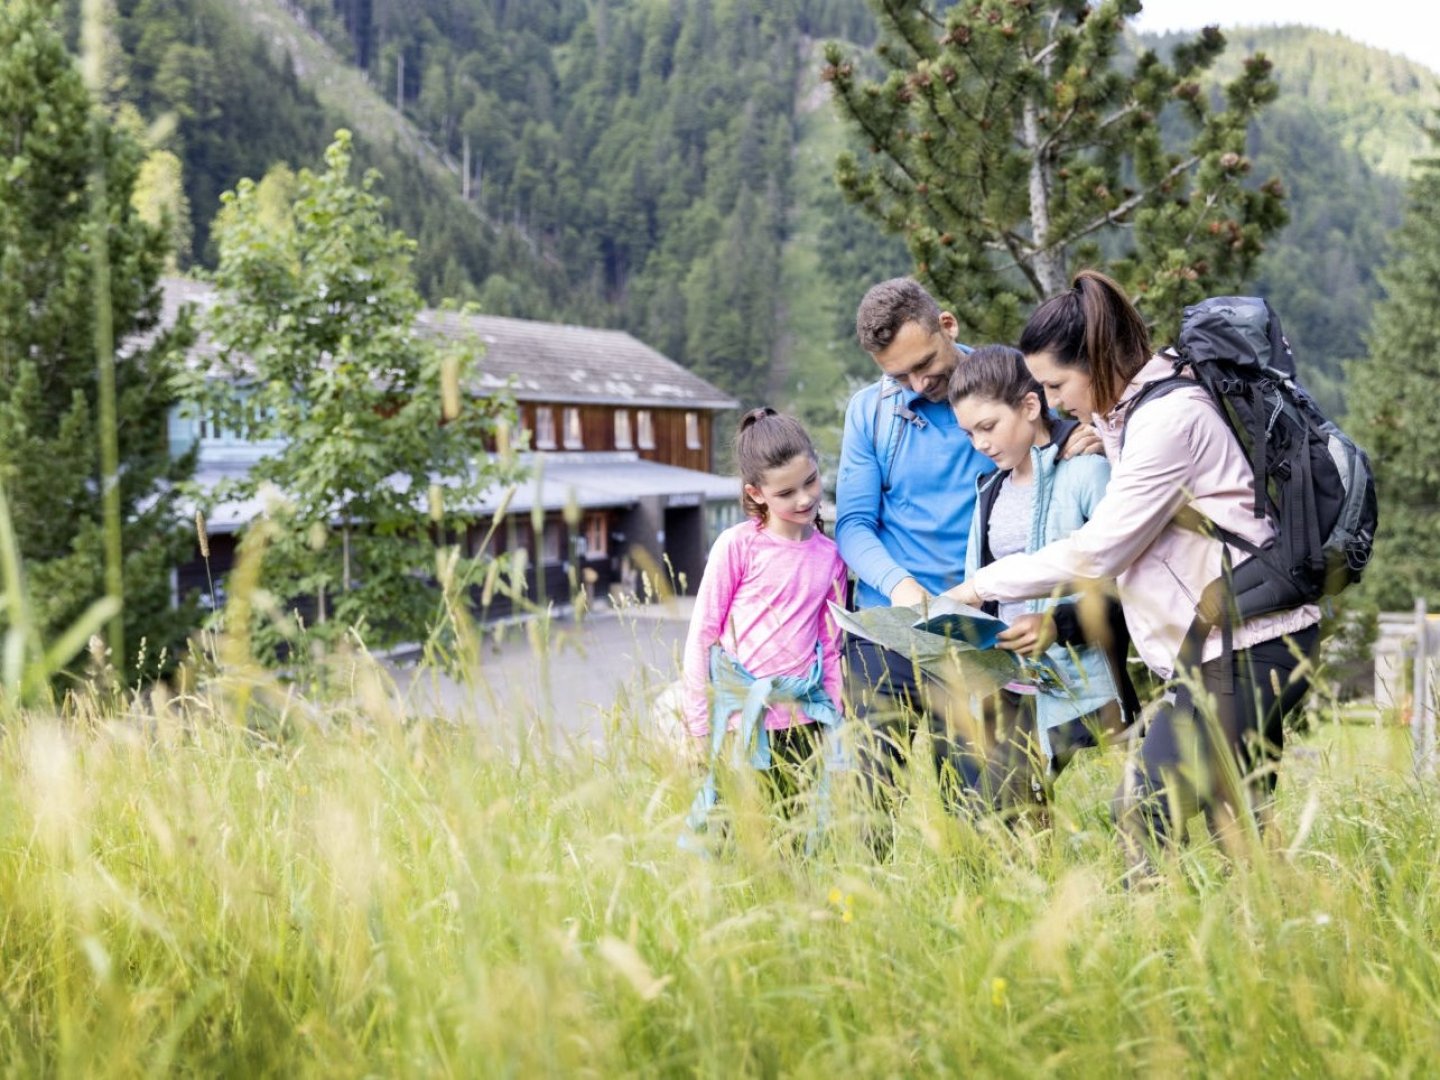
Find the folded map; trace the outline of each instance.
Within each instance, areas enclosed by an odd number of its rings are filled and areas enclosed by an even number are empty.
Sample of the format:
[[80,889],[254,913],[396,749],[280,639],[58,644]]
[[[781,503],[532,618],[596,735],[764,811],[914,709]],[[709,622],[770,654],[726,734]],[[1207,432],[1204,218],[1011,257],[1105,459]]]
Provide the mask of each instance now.
[[985,694],[1012,683],[1026,684],[1051,693],[1066,694],[1065,682],[1046,658],[1031,659],[995,647],[998,634],[1008,627],[1004,621],[942,597],[933,599],[924,611],[906,607],[876,607],[851,612],[831,602],[829,608],[838,625],[847,632],[909,657],[919,668],[942,681],[961,684],[974,693]]

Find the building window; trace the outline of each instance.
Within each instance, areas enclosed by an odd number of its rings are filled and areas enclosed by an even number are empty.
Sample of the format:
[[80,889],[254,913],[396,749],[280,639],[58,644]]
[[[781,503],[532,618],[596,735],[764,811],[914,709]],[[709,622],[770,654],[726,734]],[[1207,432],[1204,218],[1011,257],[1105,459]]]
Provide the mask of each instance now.
[[220,412],[209,414],[202,411],[199,417],[199,436],[201,440],[213,443],[233,443],[241,441],[236,437],[236,433],[229,430],[223,425]]
[[528,561],[533,545],[533,530],[528,518],[522,519],[511,515],[501,529],[505,534],[499,553],[508,552],[520,555]]
[[653,415],[650,410],[638,410],[636,414],[637,426],[637,443],[640,449],[654,449],[656,445]]
[[564,527],[563,522],[556,520],[550,520],[544,523],[540,556],[543,564],[553,564],[561,562],[563,557],[563,539]]
[[580,450],[584,448],[583,441],[583,431],[580,410],[575,407],[566,407],[564,411],[564,445],[566,449]]
[[557,446],[554,413],[553,408],[546,406],[537,406],[535,410],[536,414],[536,421],[534,443],[535,449],[553,449]]
[[708,531],[707,543],[713,543],[716,537],[727,528],[739,521],[743,513],[738,500],[728,500],[723,502],[707,502],[705,509]]
[[615,448],[619,450],[633,449],[633,441],[631,429],[629,409],[616,409],[614,413],[614,436]]
[[507,522],[496,526],[487,518],[469,524],[465,532],[463,554],[473,558],[497,558],[507,552],[510,530]]
[[608,557],[608,541],[607,518],[604,513],[587,513],[583,521],[586,559],[600,559]]
[[686,445],[688,449],[695,450],[702,449],[699,417],[697,412],[691,411],[685,413],[685,425]]

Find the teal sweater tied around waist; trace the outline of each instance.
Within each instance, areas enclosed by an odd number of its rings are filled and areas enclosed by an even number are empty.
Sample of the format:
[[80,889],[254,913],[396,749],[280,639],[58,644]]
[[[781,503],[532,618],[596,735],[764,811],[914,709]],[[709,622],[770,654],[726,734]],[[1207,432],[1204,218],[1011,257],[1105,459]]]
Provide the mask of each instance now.
[[[717,805],[716,766],[727,753],[726,742],[730,717],[738,711],[741,721],[727,752],[732,765],[746,764],[753,769],[768,770],[772,765],[769,733],[762,722],[769,706],[793,704],[812,721],[826,728],[821,742],[823,767],[815,792],[816,804],[823,810],[829,795],[829,778],[832,770],[849,768],[850,764],[839,737],[842,714],[823,687],[822,646],[817,642],[815,659],[805,676],[757,677],[717,645],[711,647],[709,657],[711,702],[710,765],[704,784],[693,801],[685,822],[692,832],[703,832],[709,812]],[[680,841],[685,847],[688,833]]]

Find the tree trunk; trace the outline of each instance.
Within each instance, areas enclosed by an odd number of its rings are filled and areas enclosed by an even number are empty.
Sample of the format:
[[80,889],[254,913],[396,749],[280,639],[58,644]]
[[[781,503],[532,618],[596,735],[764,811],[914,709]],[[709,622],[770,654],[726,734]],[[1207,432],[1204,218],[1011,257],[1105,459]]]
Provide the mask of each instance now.
[[1067,286],[1065,261],[1062,248],[1050,247],[1051,222],[1049,204],[1051,184],[1046,153],[1042,148],[1036,105],[1028,100],[1023,109],[1024,139],[1031,153],[1029,185],[1030,213],[1034,251],[1033,270],[1044,292],[1043,299],[1063,291]]

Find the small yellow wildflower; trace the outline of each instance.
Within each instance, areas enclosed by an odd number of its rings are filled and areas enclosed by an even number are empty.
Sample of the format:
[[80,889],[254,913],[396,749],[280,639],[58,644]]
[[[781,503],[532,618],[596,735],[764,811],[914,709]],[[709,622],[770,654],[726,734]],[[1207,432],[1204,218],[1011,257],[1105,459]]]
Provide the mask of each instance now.
[[1008,981],[1002,977],[997,977],[992,980],[991,989],[991,997],[992,1005],[996,1008],[1005,1008],[1008,1004]]

